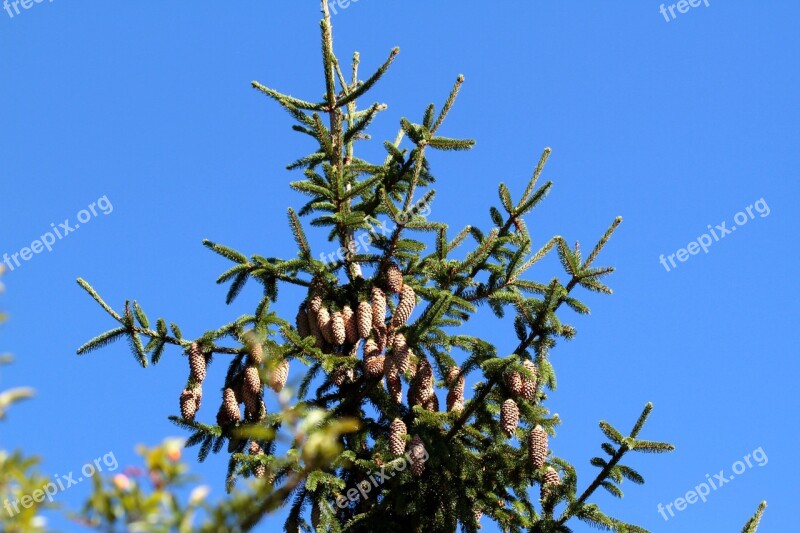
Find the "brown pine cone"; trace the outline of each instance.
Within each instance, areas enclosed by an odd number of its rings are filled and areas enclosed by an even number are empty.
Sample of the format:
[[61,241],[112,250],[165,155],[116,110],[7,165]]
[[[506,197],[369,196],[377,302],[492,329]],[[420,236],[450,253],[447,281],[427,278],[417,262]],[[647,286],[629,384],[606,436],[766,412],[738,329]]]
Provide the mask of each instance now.
[[510,392],[517,396],[521,394],[523,387],[523,380],[521,376],[518,372],[513,371],[505,374],[505,379],[506,385]]
[[424,397],[423,399],[427,399],[429,390],[432,394],[434,382],[432,368],[427,358],[421,357],[418,364],[418,368],[414,379],[420,384],[420,389],[423,391]]
[[[402,403],[402,383],[399,375],[395,372],[387,374],[386,378],[387,384],[388,389],[391,396],[395,403],[400,404]],[[387,367],[391,365],[383,365]]]
[[388,342],[388,330],[384,325],[379,328],[375,327],[375,337],[378,348],[381,353],[387,348]]
[[305,309],[301,306],[298,311],[296,318],[296,329],[301,338],[305,338],[311,335],[308,320],[308,315]]
[[501,410],[501,425],[503,430],[509,437],[513,436],[517,428],[519,420],[519,409],[516,403],[512,399],[508,399],[503,402]]
[[308,307],[313,314],[317,315],[322,307],[322,299],[319,295],[315,295],[309,302]]
[[415,435],[411,441],[409,449],[411,460],[410,468],[413,475],[419,478],[423,473],[425,468],[424,459],[426,454],[423,443],[419,436]]
[[397,265],[393,262],[389,264],[387,269],[386,274],[387,287],[390,292],[394,293],[398,293],[402,290],[403,284],[403,277],[402,273]]
[[234,391],[230,388],[225,388],[223,391],[223,399],[217,417],[217,423],[221,426],[226,426],[238,422],[241,418],[241,412],[238,404],[236,400]]
[[349,306],[345,305],[342,310],[342,316],[344,323],[346,341],[351,344],[355,344],[359,339],[355,315],[353,309]]
[[545,463],[548,451],[548,436],[542,425],[536,425],[531,431],[529,437],[529,457],[532,467],[537,470],[543,467]]
[[311,311],[306,314],[308,319],[308,326],[310,333],[314,336],[315,340],[315,348],[322,348],[324,345],[324,338],[318,324],[317,314]]
[[540,490],[540,498],[543,503],[549,498],[550,494],[550,487],[556,486],[560,485],[561,481],[560,476],[556,470],[552,467],[548,467],[545,474]]
[[[259,455],[263,454],[263,450],[259,443],[255,441],[250,441],[249,448],[249,455]],[[260,478],[264,478],[266,475],[266,468],[264,464],[259,464],[254,467],[254,473],[255,477]]]
[[385,294],[379,287],[373,287],[371,293],[371,306],[373,327],[377,329],[385,329],[385,319],[387,306]]
[[459,412],[463,411],[464,405],[464,399],[463,394],[459,395],[455,390],[449,390],[447,397],[447,408],[448,412]]
[[311,518],[312,529],[316,532],[320,525],[321,517],[321,508],[317,500],[312,503]]
[[193,421],[197,411],[197,403],[194,392],[185,388],[180,395],[180,408],[182,417],[186,420]]
[[261,344],[254,339],[251,346],[249,346],[249,354],[248,361],[250,365],[258,366],[262,364],[263,360],[263,348]]
[[393,345],[392,356],[391,354],[392,363],[402,375],[403,374],[408,371],[410,360],[410,351],[405,336],[402,334],[396,334],[394,340]]
[[363,301],[359,303],[357,310],[357,324],[358,336],[365,339],[369,337],[371,332],[373,319],[372,318],[372,307],[369,302]]
[[202,383],[206,377],[206,359],[200,347],[197,343],[192,343],[189,350],[189,356],[190,378],[198,383]]
[[423,408],[431,412],[439,412],[440,406],[438,397],[435,393],[435,391],[431,389],[430,394],[423,404]]
[[379,356],[374,356],[367,359],[365,363],[365,372],[367,376],[374,379],[375,378],[382,377],[384,372],[385,356],[381,355]]
[[259,398],[255,405],[251,406],[245,405],[245,419],[249,421],[259,421],[264,419],[266,415],[266,406],[262,398]]
[[374,339],[368,338],[365,343],[364,347],[364,351],[363,355],[365,360],[380,354],[380,350],[377,343]]
[[341,386],[347,381],[352,381],[354,374],[352,368],[349,368],[343,365],[341,365],[335,368],[334,368],[330,375],[332,382],[337,386]]
[[389,447],[391,452],[394,456],[398,456],[402,455],[405,449],[406,443],[407,428],[403,421],[399,418],[395,418],[390,425],[389,442]]
[[538,373],[535,364],[528,360],[523,361],[523,366],[530,371],[534,378],[534,379],[523,378],[521,393],[521,396],[528,401],[534,400],[536,396],[538,387]]
[[398,304],[392,317],[392,325],[396,327],[400,327],[405,325],[412,314],[416,304],[416,297],[414,289],[408,285],[404,285],[401,292]]
[[344,320],[342,313],[337,311],[331,315],[331,321],[332,343],[338,346],[343,345],[346,339],[346,332]]
[[334,344],[334,337],[332,329],[332,325],[331,316],[327,308],[322,307],[316,316],[317,318],[317,325],[325,341],[330,344]]
[[283,359],[274,368],[270,376],[270,386],[276,393],[280,393],[287,382],[290,364],[287,359]]

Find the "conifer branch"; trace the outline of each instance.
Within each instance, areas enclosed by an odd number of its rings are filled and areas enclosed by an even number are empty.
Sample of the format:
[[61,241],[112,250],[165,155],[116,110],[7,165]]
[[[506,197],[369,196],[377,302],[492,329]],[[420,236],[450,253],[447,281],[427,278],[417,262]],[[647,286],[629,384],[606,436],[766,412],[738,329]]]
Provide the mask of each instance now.
[[767,505],[767,501],[762,501],[759,506],[754,516],[749,519],[742,530],[742,533],[756,533],[762,517]]

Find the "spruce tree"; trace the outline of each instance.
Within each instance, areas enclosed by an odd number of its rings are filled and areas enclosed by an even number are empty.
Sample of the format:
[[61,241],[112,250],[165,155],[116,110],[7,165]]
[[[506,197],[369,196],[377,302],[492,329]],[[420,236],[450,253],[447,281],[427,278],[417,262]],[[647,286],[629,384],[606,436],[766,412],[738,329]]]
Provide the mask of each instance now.
[[[244,253],[208,240],[203,244],[233,263],[216,281],[230,284],[226,302],[234,301],[248,280],[261,284],[264,295],[250,314],[189,340],[176,324],[159,318],[153,324],[135,300],[116,312],[84,279],[77,280],[119,325],[81,346],[79,355],[126,337],[140,366],[157,363],[168,345],[178,346],[188,357],[188,377],[184,391],[175,391],[181,414],[171,419],[191,433],[187,445],[200,445],[200,461],[210,453],[229,453],[228,488],[241,476],[259,478],[250,507],[232,506],[242,530],[250,529],[267,513],[288,506],[285,531],[477,531],[482,521],[493,520],[505,531],[566,532],[577,519],[604,530],[639,532],[646,530],[604,513],[592,499],[599,488],[621,498],[623,480],[642,485],[644,478],[624,462],[631,453],[668,453],[674,446],[642,436],[653,405],[648,403],[628,433],[600,421],[602,455],[590,461],[597,469],[591,482],[580,484],[575,468],[551,449],[560,419],[546,407],[546,393],[557,386],[551,355],[559,341],[573,339],[577,330],[560,316],[563,310],[585,315],[590,311],[575,293],[581,290],[611,294],[604,280],[615,268],[596,265],[600,254],[622,221],[616,217],[587,255],[560,236],[534,243],[524,220],[550,192],[552,182],[539,182],[551,150],[544,151],[526,187],[516,194],[499,183],[499,205],[490,208],[490,227],[468,226],[453,233],[446,223],[425,217],[435,199],[434,178],[428,159],[438,151],[469,151],[475,141],[440,134],[465,79],[460,75],[441,108],[429,104],[419,120],[402,119],[397,137],[384,143],[385,159],[373,163],[357,156],[355,149],[385,105],[357,106],[390,68],[400,50],[393,49],[384,63],[364,80],[359,73],[359,54],[354,54],[351,71],[345,74],[335,54],[328,5],[322,0],[321,42],[325,87],[323,101],[298,99],[253,81],[253,87],[280,105],[295,121],[293,129],[314,139],[315,151],[287,166],[302,175],[289,186],[309,199],[298,209],[288,209],[288,226],[297,244],[298,256],[286,259]],[[512,353],[501,353],[490,340],[469,331],[469,318],[485,308],[506,321],[508,330],[517,340]],[[271,308],[284,284],[299,286],[305,293],[294,317],[279,317]],[[537,282],[525,276],[546,255],[558,254],[565,276]],[[221,357],[227,366],[223,391],[202,390],[210,362]],[[328,228],[323,250],[340,247],[331,261],[321,260],[306,232],[307,227]],[[268,413],[263,399],[271,387],[278,395],[283,409]],[[290,451],[278,454],[275,441],[281,433],[290,435]],[[301,377],[292,397],[282,390],[290,373]],[[465,377],[478,381],[472,391],[465,391]]]

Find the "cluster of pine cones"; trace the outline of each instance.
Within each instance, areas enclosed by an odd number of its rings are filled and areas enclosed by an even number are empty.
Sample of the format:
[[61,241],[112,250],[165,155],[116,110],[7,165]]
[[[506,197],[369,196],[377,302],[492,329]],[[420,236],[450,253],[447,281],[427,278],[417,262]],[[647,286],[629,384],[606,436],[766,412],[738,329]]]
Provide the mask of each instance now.
[[[247,340],[247,363],[243,370],[232,380],[231,385],[224,388],[222,392],[222,401],[216,417],[217,424],[227,431],[243,420],[240,405],[244,405],[244,421],[257,422],[264,419],[266,415],[266,409],[263,399],[262,371],[264,360],[263,346],[251,336]],[[187,386],[180,395],[180,408],[182,417],[186,420],[193,421],[200,406],[202,395],[202,384],[206,377],[209,354],[204,353],[199,343],[192,343],[188,351],[190,374]],[[289,361],[283,358],[269,373],[269,385],[276,392],[281,392],[288,378]],[[251,455],[263,454],[263,450],[258,442],[251,441],[248,450]],[[255,467],[255,476],[260,477],[266,476],[266,469],[262,464]]]

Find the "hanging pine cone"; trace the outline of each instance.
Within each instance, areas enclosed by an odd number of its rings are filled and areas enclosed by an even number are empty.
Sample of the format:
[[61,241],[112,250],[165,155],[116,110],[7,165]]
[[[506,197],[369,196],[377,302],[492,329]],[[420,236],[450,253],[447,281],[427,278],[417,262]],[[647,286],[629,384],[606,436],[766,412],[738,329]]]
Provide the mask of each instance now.
[[270,386],[276,393],[280,393],[287,382],[290,365],[288,359],[283,359],[274,368],[270,376]]
[[266,415],[266,406],[262,398],[258,398],[254,405],[245,404],[245,419],[249,421],[260,421],[264,419]]
[[[461,373],[461,369],[457,366],[452,366],[448,372],[447,383],[453,396],[453,401],[462,404],[463,409],[465,379]],[[450,407],[450,395],[448,395],[448,410],[452,410]]]
[[317,314],[313,312],[307,312],[308,326],[310,333],[314,336],[315,340],[315,348],[322,348],[324,345],[324,338],[320,329],[318,325]]
[[424,459],[426,454],[423,443],[419,436],[415,435],[411,441],[409,449],[411,460],[410,468],[413,475],[419,478],[423,473],[425,468]]
[[382,377],[384,372],[385,356],[382,355],[370,357],[366,360],[365,365],[365,372],[367,376],[374,379],[375,378]]
[[258,366],[262,364],[263,360],[263,348],[261,344],[253,339],[252,345],[249,348],[249,353],[248,364]]
[[190,390],[184,389],[180,396],[180,408],[182,417],[186,420],[193,421],[197,411],[197,402],[194,393]]
[[364,347],[364,356],[365,360],[380,354],[380,350],[375,340],[371,338],[366,340]]
[[405,450],[407,430],[405,423],[400,418],[395,418],[390,425],[389,440],[389,446],[391,453],[395,456],[401,456]]
[[315,295],[309,302],[308,308],[310,309],[313,314],[317,315],[322,307],[322,299],[319,295]]
[[392,317],[392,324],[396,327],[400,327],[405,325],[413,312],[416,304],[416,297],[414,289],[408,285],[404,285],[401,292],[398,304]]
[[503,402],[501,410],[501,426],[506,435],[510,437],[514,435],[518,425],[519,417],[519,409],[516,403],[513,399],[508,399]]
[[528,360],[523,361],[523,366],[530,371],[534,379],[523,378],[523,382],[521,392],[521,396],[528,401],[534,400],[538,389],[538,375],[536,367],[534,363]]
[[223,399],[217,417],[217,423],[221,426],[226,426],[238,422],[241,418],[241,412],[238,404],[236,400],[234,391],[230,388],[225,388],[223,391]]
[[405,336],[401,334],[396,334],[394,340],[392,354],[392,363],[401,374],[408,371],[410,359],[410,351]]
[[332,327],[331,315],[326,307],[322,307],[317,314],[317,325],[325,341],[330,344],[334,344],[334,337]]
[[386,274],[387,287],[390,292],[394,293],[398,293],[402,290],[403,284],[403,277],[402,273],[397,265],[393,262],[389,264],[387,269]]
[[[263,454],[263,450],[259,443],[255,441],[250,441],[248,453],[254,456]],[[253,472],[255,476],[260,479],[266,477],[266,469],[265,465],[261,464],[257,464],[254,468]]]
[[333,344],[337,346],[343,345],[346,339],[346,332],[344,320],[342,313],[337,311],[331,315],[331,328]]
[[550,488],[560,485],[561,481],[559,474],[554,468],[548,466],[540,489],[540,498],[543,503],[548,503],[546,511],[552,512],[552,507],[554,502],[547,502],[550,496]]
[[330,375],[332,382],[337,386],[342,386],[348,379],[352,379],[353,374],[352,369],[342,365],[334,368]]
[[448,391],[447,400],[447,408],[448,412],[459,412],[463,411],[464,406],[464,402],[463,391],[460,395],[455,389]]
[[431,389],[427,399],[423,403],[423,408],[431,412],[439,412],[440,407],[440,403],[438,397],[433,389]]
[[356,343],[359,339],[355,315],[354,310],[349,306],[347,305],[342,308],[342,317],[344,322],[346,342],[352,344]]
[[260,395],[262,387],[259,371],[257,367],[249,365],[244,369],[243,380],[243,396],[245,399],[249,395],[254,397]]
[[[400,404],[402,403],[402,383],[399,375],[395,372],[387,374],[386,378],[387,384],[388,389],[391,396],[395,403]],[[389,367],[391,365],[385,365],[385,367]]]
[[369,338],[372,327],[372,307],[369,302],[363,301],[359,303],[357,310],[357,324],[358,336],[361,338]]
[[531,431],[529,437],[529,457],[532,467],[537,470],[543,467],[546,460],[548,449],[548,436],[542,425],[536,425]]
[[418,366],[417,372],[415,378],[414,378],[419,384],[422,395],[423,401],[428,399],[429,395],[433,393],[433,389],[434,381],[432,368],[427,358],[421,356]]
[[377,329],[381,329],[385,328],[385,319],[387,306],[385,293],[378,287],[373,287],[371,293],[371,306],[373,327]]
[[189,350],[189,358],[190,376],[192,380],[198,383],[202,383],[206,377],[206,359],[200,347],[197,343],[192,343]]
[[523,385],[523,380],[521,376],[518,372],[513,371],[505,374],[505,381],[507,387],[511,393],[517,396],[522,393]]
[[295,324],[298,332],[301,338],[305,338],[312,334],[309,327],[308,316],[306,310],[301,306],[298,311]]
[[386,327],[387,326],[375,327],[375,337],[379,351],[382,352],[387,348],[388,342],[388,331]]

